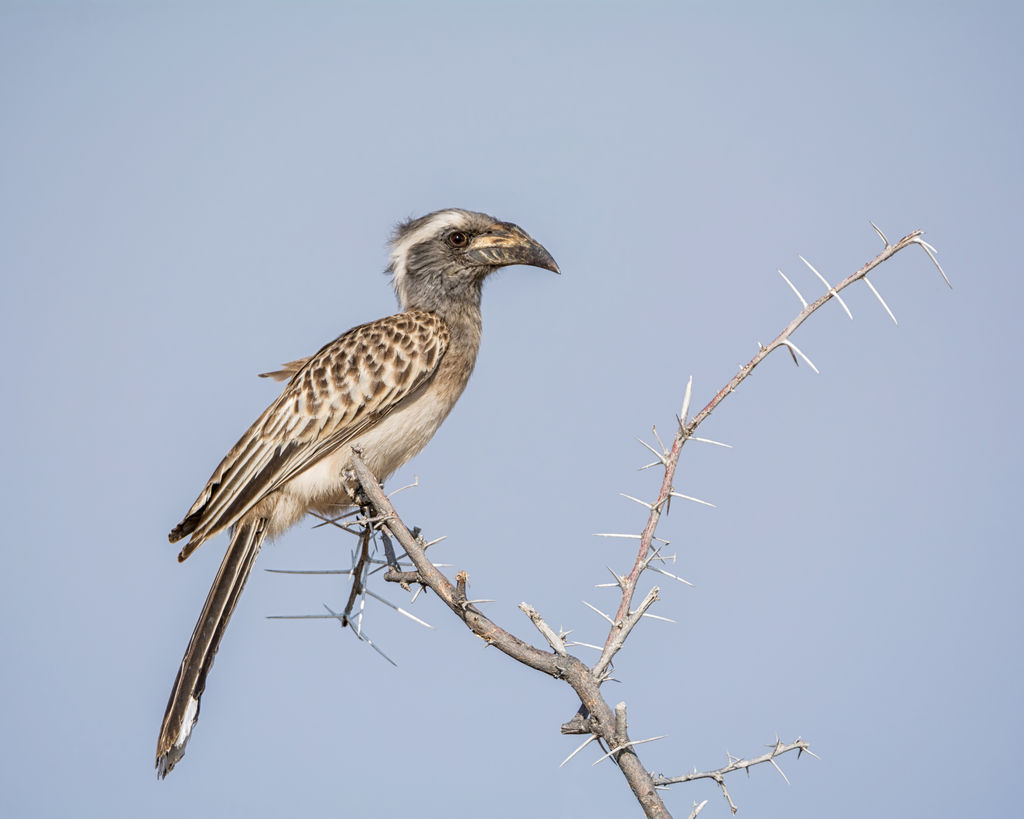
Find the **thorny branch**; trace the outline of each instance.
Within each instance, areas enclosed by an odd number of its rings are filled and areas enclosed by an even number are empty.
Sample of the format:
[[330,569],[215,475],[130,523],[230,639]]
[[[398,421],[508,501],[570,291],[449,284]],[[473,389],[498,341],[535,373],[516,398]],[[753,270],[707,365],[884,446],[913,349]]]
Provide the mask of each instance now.
[[[721,788],[734,814],[736,809],[725,786],[725,775],[767,762],[782,773],[774,758],[791,750],[810,753],[808,743],[801,739],[787,745],[777,741],[767,754],[747,760],[730,757],[727,765],[717,770],[674,777],[653,776],[641,764],[634,747],[663,737],[631,741],[628,736],[625,702],[611,708],[600,692],[600,685],[609,678],[613,660],[634,627],[658,599],[659,589],[654,586],[635,610],[632,605],[639,578],[648,567],[679,580],[662,569],[650,565],[654,560],[663,560],[655,543],[657,526],[673,497],[697,500],[677,493],[672,485],[683,445],[693,438],[698,427],[735,390],[772,351],[785,347],[796,361],[797,354],[817,371],[812,362],[789,339],[806,319],[834,297],[850,313],[838,293],[862,278],[895,322],[894,315],[866,275],[900,251],[914,244],[922,247],[949,283],[929,244],[915,231],[892,245],[875,226],[886,247],[882,252],[833,288],[807,261],[803,260],[829,290],[809,304],[788,278],[781,274],[803,304],[800,312],[769,345],[763,346],[693,418],[687,421],[693,380],[688,384],[670,448],[647,446],[665,470],[656,500],[651,504],[630,497],[650,510],[641,535],[608,535],[639,540],[636,558],[628,576],[614,574],[622,595],[614,618],[599,612],[611,624],[599,658],[592,668],[567,651],[565,635],[552,631],[536,610],[524,603],[521,607],[551,647],[551,652],[537,649],[494,623],[466,598],[466,574],[460,571],[455,585],[425,555],[426,543],[404,525],[378,483],[360,457],[359,448],[353,447],[353,470],[380,529],[392,533],[416,568],[413,572],[390,567],[384,579],[403,584],[418,583],[429,588],[481,639],[524,665],[570,684],[581,700],[580,712],[561,728],[564,733],[588,734],[586,741],[566,759],[563,765],[596,738],[607,752],[599,760],[613,758],[648,817],[670,817],[657,789],[702,778],[712,778]],[[696,817],[707,801],[693,807],[690,817]]]
[[[948,285],[949,281],[934,255],[934,249],[921,238],[923,231],[917,230],[900,239],[895,245],[889,243],[880,230],[872,225],[885,244],[883,251],[812,303],[808,303],[788,278],[782,275],[803,304],[803,308],[768,346],[761,345],[757,354],[735,374],[713,399],[688,422],[687,417],[691,395],[692,380],[687,385],[671,448],[659,452],[648,446],[664,466],[664,475],[656,501],[648,505],[650,510],[647,522],[639,538],[639,547],[631,572],[618,581],[622,590],[620,603],[594,671],[599,679],[605,679],[615,654],[622,646],[626,635],[634,624],[630,610],[640,576],[658,554],[653,545],[658,524],[674,494],[673,480],[683,446],[710,415],[754,370],[771,353],[783,347],[800,355],[817,372],[813,364],[789,339],[800,325],[832,298],[840,300],[839,293],[865,276],[900,251],[914,244],[922,247],[934,263]],[[891,312],[872,285],[871,287],[891,317]],[[818,277],[824,279],[811,267]]]
[[465,599],[464,580],[454,586],[443,573],[427,559],[422,540],[416,539],[397,515],[389,500],[361,458],[357,448],[353,447],[352,466],[363,491],[379,515],[387,517],[385,526],[405,550],[419,574],[418,580],[428,586],[477,636],[519,662],[558,679],[564,679],[570,684],[590,713],[594,730],[611,747],[621,746],[615,757],[619,767],[648,817],[671,817],[654,786],[650,775],[628,743],[623,720],[622,732],[618,732],[614,713],[599,693],[597,681],[589,668],[577,658],[567,653],[545,652],[533,647],[498,626]]
[[771,763],[788,784],[788,780],[774,759],[779,756],[796,749],[798,758],[805,752],[817,758],[815,754],[811,751],[807,742],[798,738],[794,743],[784,744],[778,738],[770,751],[758,757],[747,760],[733,757],[728,754],[729,761],[727,765],[714,771],[700,772],[695,771],[691,773],[673,777],[656,776],[653,781],[658,788],[702,779],[712,779],[718,784],[734,815],[738,809],[732,800],[725,783],[724,775],[740,770],[747,770],[759,764]]

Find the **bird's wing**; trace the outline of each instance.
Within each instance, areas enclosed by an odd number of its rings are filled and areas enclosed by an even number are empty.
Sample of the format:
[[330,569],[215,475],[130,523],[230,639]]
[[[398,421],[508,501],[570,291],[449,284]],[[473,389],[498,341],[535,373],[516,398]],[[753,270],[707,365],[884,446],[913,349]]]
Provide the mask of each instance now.
[[352,329],[311,356],[287,383],[280,397],[267,408],[223,459],[186,516],[168,536],[173,543],[189,534],[193,535],[178,557],[183,560],[206,539],[236,522],[253,506],[284,483],[355,438],[433,376],[447,348],[450,335],[446,323],[435,314],[421,311],[407,311]]
[[281,369],[273,371],[258,374],[260,378],[270,378],[277,381],[286,381],[290,379],[306,365],[313,356],[302,358],[281,365]]

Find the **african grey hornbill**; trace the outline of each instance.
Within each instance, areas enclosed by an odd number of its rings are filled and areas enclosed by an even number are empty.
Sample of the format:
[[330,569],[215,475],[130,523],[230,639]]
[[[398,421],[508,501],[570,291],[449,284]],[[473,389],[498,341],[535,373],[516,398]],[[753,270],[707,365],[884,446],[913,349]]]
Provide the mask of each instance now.
[[384,480],[426,445],[459,398],[473,370],[481,335],[481,286],[486,277],[501,266],[523,264],[559,272],[551,255],[520,228],[482,213],[449,208],[400,224],[392,237],[389,269],[402,312],[349,330],[314,354],[266,375],[289,380],[282,393],[260,416],[222,460],[188,513],[169,535],[171,543],[190,536],[177,558],[182,562],[205,541],[230,527],[231,539],[180,666],[163,719],[156,754],[157,775],[163,778],[181,758],[199,712],[200,700],[218,645],[264,539],[282,533],[310,511],[332,516],[353,504],[358,485],[348,468],[352,445],[361,447],[363,460],[378,479]]

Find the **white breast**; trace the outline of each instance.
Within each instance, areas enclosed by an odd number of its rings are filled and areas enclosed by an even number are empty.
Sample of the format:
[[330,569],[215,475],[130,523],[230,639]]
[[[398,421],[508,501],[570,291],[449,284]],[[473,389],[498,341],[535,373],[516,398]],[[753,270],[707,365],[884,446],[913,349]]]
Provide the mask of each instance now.
[[307,510],[312,509],[324,514],[334,515],[352,505],[344,475],[348,469],[352,444],[360,446],[367,466],[382,481],[424,448],[449,413],[455,403],[451,396],[443,397],[435,383],[405,406],[391,413],[374,427],[295,477],[273,496],[272,535],[277,535],[301,519]]

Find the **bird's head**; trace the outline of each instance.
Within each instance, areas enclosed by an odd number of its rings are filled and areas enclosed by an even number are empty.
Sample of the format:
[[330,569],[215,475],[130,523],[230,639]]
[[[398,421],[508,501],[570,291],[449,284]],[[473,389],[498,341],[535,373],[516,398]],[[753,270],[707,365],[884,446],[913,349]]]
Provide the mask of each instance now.
[[392,238],[389,270],[402,309],[419,309],[445,312],[452,305],[479,304],[482,281],[500,267],[511,265],[528,265],[558,272],[558,266],[547,250],[515,224],[500,221],[486,214],[457,209],[446,209],[398,225]]

